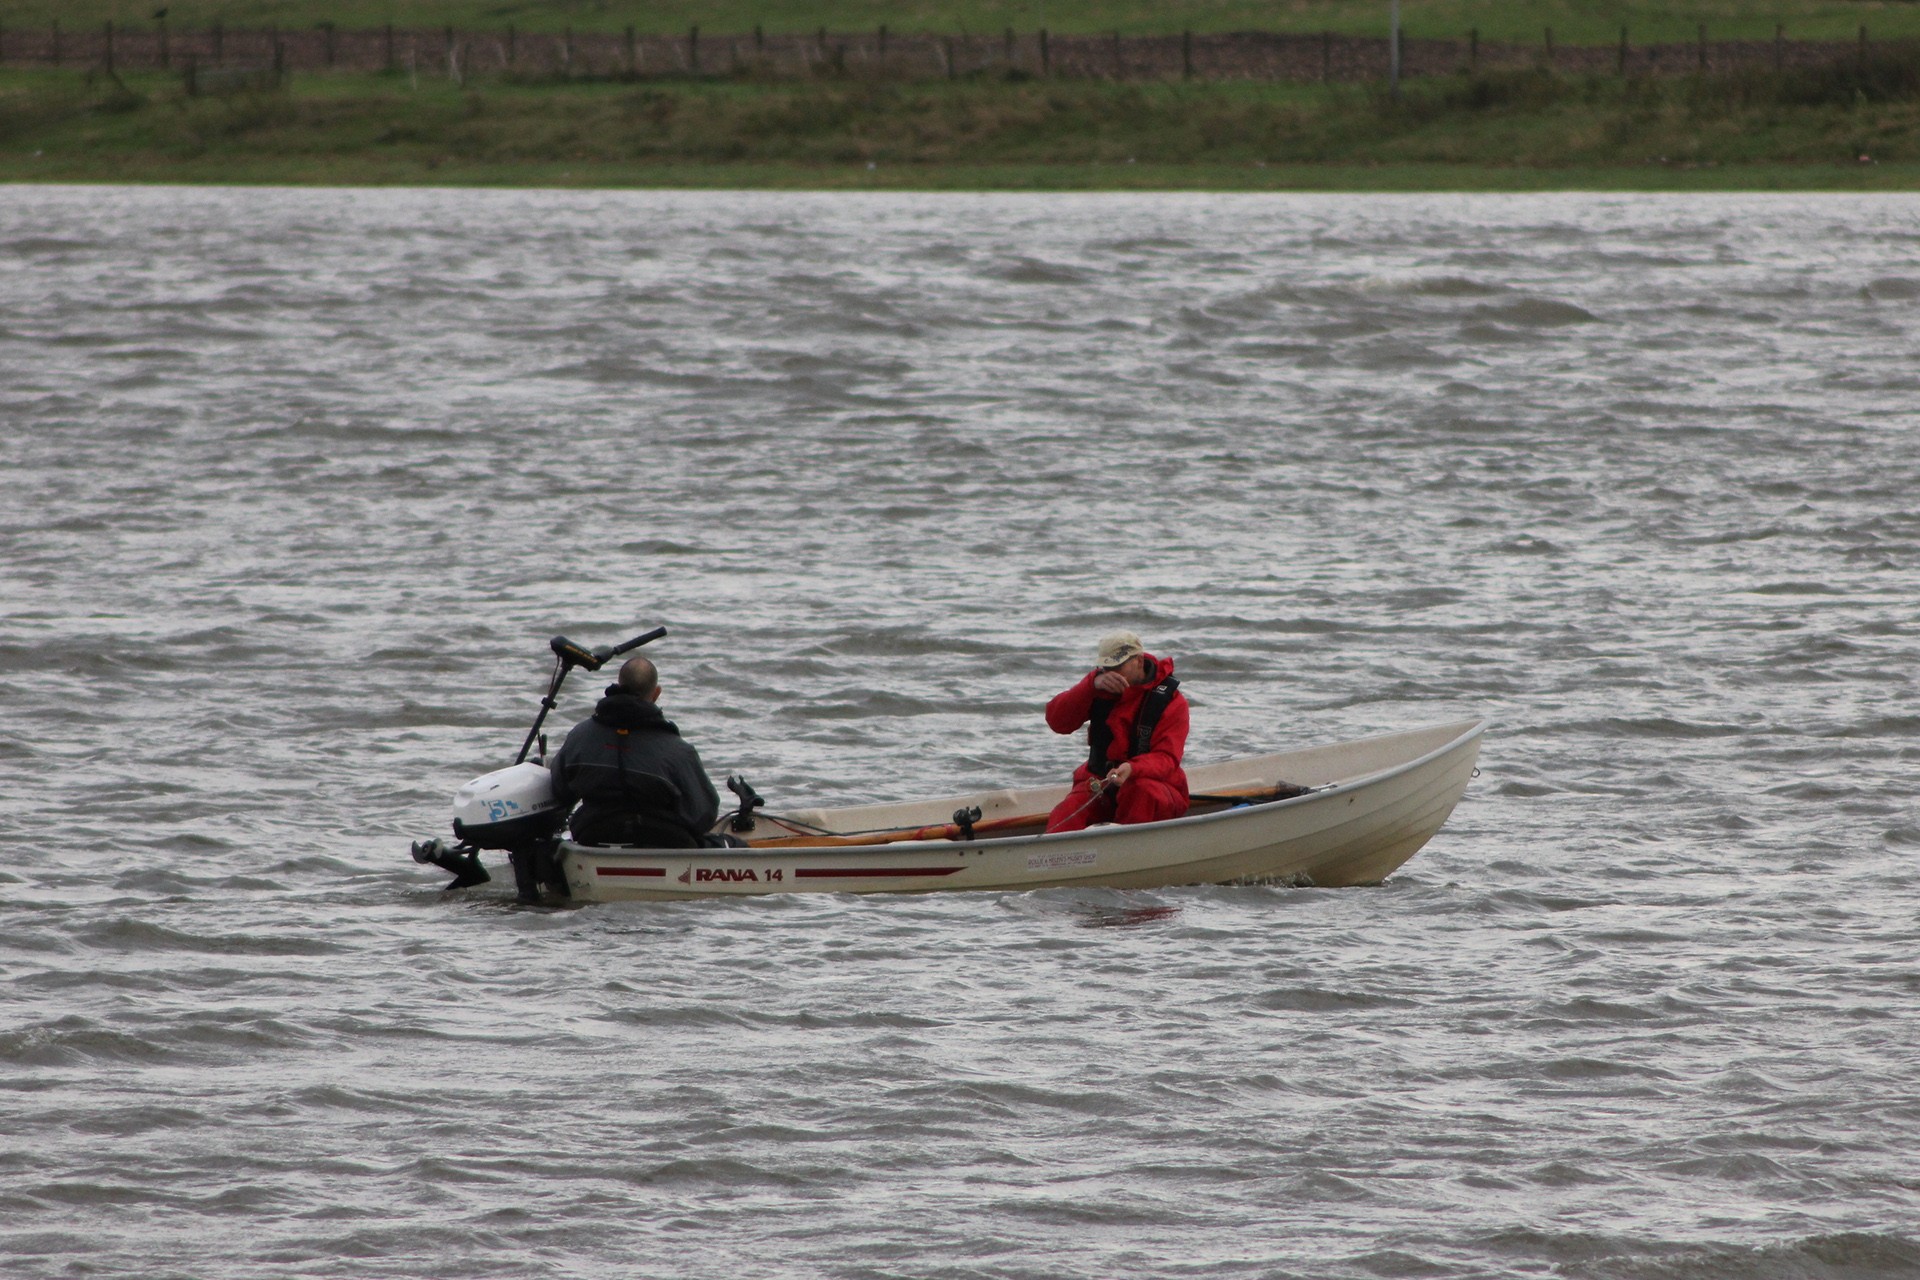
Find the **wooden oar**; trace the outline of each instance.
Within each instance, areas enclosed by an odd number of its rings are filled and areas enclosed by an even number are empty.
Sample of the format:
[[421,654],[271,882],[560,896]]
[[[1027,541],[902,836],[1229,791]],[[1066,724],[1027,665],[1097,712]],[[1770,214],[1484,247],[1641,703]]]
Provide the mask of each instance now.
[[[754,848],[802,846],[841,847],[938,840],[954,840],[964,838],[960,825],[949,823],[857,835],[799,835],[750,840],[749,845]],[[1024,825],[1044,824],[1047,815],[1043,813],[1015,816],[971,824],[975,835],[1007,830]]]
[[[846,847],[942,840],[959,840],[967,838],[959,824],[947,823],[892,831],[851,835],[796,835],[749,840],[750,848],[808,847]],[[1234,800],[1277,795],[1281,790],[1303,795],[1306,789],[1296,789],[1283,783],[1276,786],[1260,786],[1206,793],[1193,798],[1203,800]],[[971,824],[974,836],[1032,825],[1044,825],[1048,814],[1036,813],[1008,817]],[[769,817],[763,821],[778,821]]]

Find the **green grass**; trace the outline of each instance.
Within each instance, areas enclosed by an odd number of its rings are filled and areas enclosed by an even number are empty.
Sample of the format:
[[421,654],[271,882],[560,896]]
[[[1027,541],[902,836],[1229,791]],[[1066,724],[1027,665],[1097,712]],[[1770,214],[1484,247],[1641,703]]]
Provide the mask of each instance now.
[[[175,28],[222,22],[231,27],[309,28],[326,21],[344,28],[455,26],[499,31],[510,22],[525,31],[617,31],[630,23],[643,32],[678,32],[695,23],[711,33],[745,33],[757,24],[772,32],[871,30],[884,22],[897,32],[996,33],[1009,26],[1021,31],[1163,33],[1256,30],[1382,35],[1388,26],[1385,0],[958,0],[440,0],[0,0],[0,23],[11,31],[58,21],[69,31],[96,28],[109,19],[122,26],[145,26],[162,2]],[[1636,42],[1692,41],[1703,22],[1713,39],[1771,39],[1778,22],[1796,39],[1851,40],[1864,23],[1875,38],[1920,37],[1920,4],[1895,0],[1692,0],[1679,6],[1641,0],[1405,0],[1402,19],[1408,37],[1456,38],[1477,27],[1483,39],[1538,42],[1549,26],[1559,44],[1611,43],[1625,25]]]
[[301,76],[289,91],[187,98],[176,79],[151,74],[119,80],[48,71],[0,73],[0,179],[357,184],[605,185],[1064,189],[1532,189],[1590,187],[1631,189],[1914,188],[1920,185],[1920,62],[1891,58],[1814,73],[1625,81],[1525,72],[1413,81],[1399,103],[1370,88],[1254,84],[1129,84],[983,79],[954,82],[477,82],[462,90],[442,80],[376,76]]

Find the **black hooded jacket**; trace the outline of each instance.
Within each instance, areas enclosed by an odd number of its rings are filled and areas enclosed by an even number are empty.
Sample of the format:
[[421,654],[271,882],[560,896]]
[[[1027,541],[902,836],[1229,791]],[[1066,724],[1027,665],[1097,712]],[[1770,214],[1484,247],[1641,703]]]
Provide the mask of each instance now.
[[603,814],[645,813],[648,807],[634,798],[630,776],[648,773],[668,781],[679,794],[677,811],[669,816],[696,835],[707,832],[718,819],[719,799],[695,748],[679,736],[676,724],[666,719],[656,704],[634,696],[613,685],[596,707],[592,717],[577,724],[548,762],[556,799],[563,808],[581,801],[581,818]]

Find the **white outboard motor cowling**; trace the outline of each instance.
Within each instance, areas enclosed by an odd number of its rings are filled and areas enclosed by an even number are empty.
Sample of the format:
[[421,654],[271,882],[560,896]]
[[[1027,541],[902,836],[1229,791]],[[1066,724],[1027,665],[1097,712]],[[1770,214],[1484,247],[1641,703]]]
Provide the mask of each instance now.
[[552,835],[565,815],[554,799],[551,776],[544,764],[524,762],[477,777],[457,790],[453,807],[453,829],[457,838],[481,849],[511,850]]

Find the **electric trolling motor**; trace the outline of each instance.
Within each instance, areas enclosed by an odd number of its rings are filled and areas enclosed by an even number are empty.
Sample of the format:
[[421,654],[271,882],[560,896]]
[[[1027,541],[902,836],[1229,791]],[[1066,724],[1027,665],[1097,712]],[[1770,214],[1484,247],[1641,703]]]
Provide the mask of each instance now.
[[[478,855],[484,849],[507,851],[521,901],[538,902],[543,888],[564,897],[568,891],[556,857],[559,830],[567,814],[554,800],[551,777],[545,765],[545,741],[539,732],[547,714],[557,706],[557,694],[573,668],[597,671],[609,661],[667,634],[666,627],[658,627],[612,648],[588,650],[559,635],[548,643],[555,656],[554,670],[539,711],[513,765],[477,777],[460,788],[454,798],[452,827],[457,843],[450,846],[441,838],[413,842],[411,853],[416,863],[438,866],[456,877],[445,887],[450,890],[485,883],[491,879]],[[540,751],[534,760],[526,758],[538,742]]]

